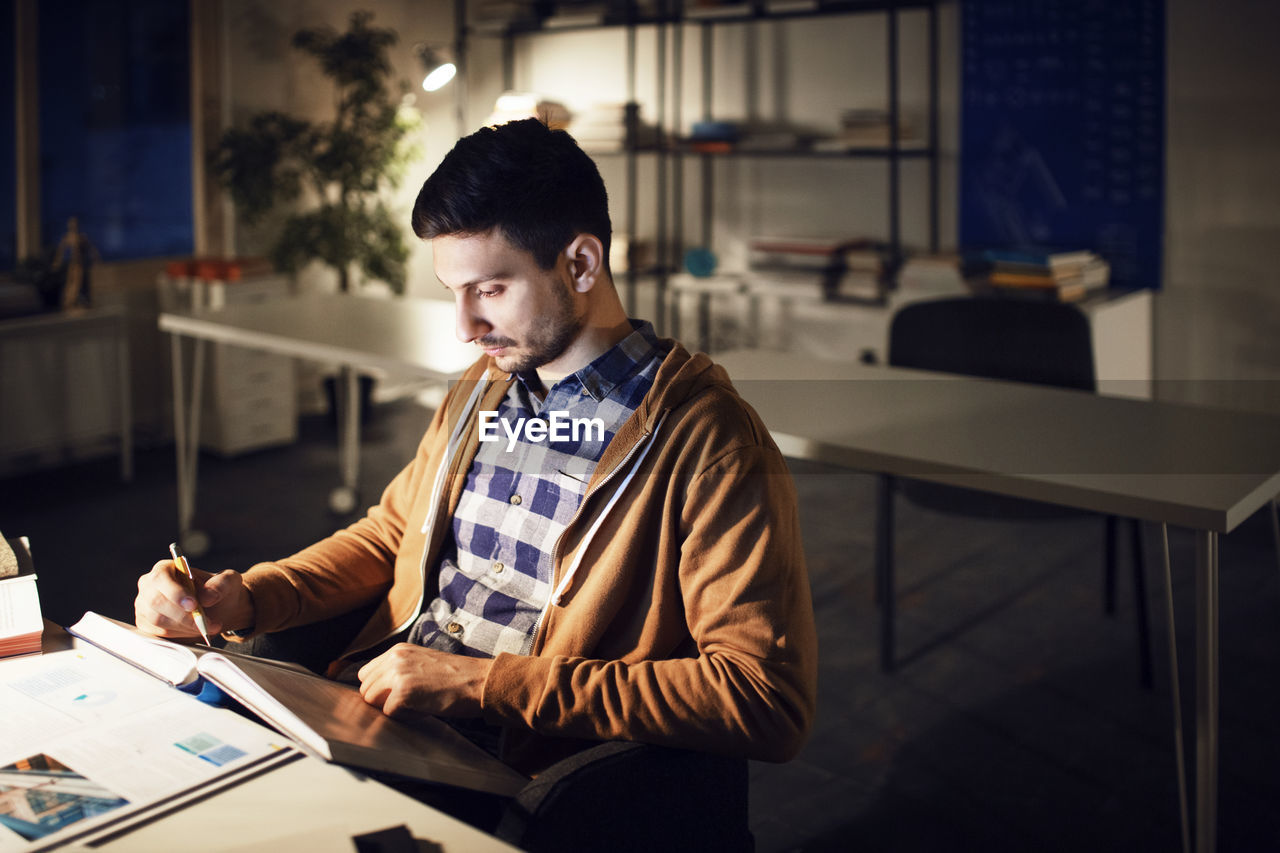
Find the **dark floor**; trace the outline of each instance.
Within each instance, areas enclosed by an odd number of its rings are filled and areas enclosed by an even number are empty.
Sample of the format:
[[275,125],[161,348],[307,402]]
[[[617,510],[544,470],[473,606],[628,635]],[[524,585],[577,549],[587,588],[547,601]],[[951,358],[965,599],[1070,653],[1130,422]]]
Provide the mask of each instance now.
[[[873,478],[798,462],[794,464],[821,642],[820,711],[811,740],[799,758],[789,764],[752,767],[752,823],[759,851],[1030,851],[1177,850],[1179,838],[1163,576],[1157,528],[1147,528],[1149,586],[1157,682],[1152,692],[1138,687],[1131,583],[1123,570],[1118,616],[1102,614],[1102,522],[1091,519],[1011,523],[954,519],[897,504],[901,670],[886,677],[877,668],[871,577]],[[131,619],[134,578],[163,556],[177,526],[172,448],[139,451],[135,482],[121,485],[112,459],[0,480],[0,532],[31,536],[46,616],[65,625],[89,609]],[[1280,850],[1280,576],[1269,520],[1263,513],[1222,539],[1220,850]],[[325,534],[339,522],[325,508],[337,471],[333,434],[322,418],[307,418],[298,445],[230,460],[202,459],[197,524],[212,536],[212,550],[197,565],[214,571],[282,555]],[[378,406],[364,436],[363,497],[370,501],[413,450],[430,412],[408,401]],[[1184,719],[1193,728],[1194,636],[1191,538],[1184,530],[1171,532]]]

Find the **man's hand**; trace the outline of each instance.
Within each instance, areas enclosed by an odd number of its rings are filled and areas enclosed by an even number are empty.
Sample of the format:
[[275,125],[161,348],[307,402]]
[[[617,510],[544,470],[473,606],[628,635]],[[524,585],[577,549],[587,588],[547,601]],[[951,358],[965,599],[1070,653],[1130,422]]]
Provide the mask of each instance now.
[[[189,592],[182,572],[171,559],[156,562],[150,572],[138,578],[138,595],[135,600],[135,623],[140,630],[157,636],[177,638],[200,636],[191,613],[195,610],[195,602]],[[215,574],[192,568],[199,600],[207,618],[207,628],[212,634],[253,626],[255,619],[252,599],[238,572],[228,570]]]
[[411,716],[416,713],[455,717],[474,717],[480,715],[483,686],[492,663],[490,659],[456,655],[402,642],[365,664],[358,672],[361,694],[365,701],[391,716]]

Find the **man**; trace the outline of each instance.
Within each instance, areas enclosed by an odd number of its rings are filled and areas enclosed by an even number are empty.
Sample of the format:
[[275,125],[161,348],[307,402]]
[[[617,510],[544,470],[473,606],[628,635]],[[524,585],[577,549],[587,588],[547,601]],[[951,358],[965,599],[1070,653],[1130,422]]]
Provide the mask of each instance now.
[[[433,247],[436,275],[456,300],[458,336],[484,353],[451,390],[408,465],[361,520],[287,559],[256,565],[246,572],[198,573],[210,630],[249,636],[330,619],[367,607],[372,614],[327,673],[358,680],[364,699],[391,715],[434,714],[449,718],[478,717],[503,730],[503,758],[525,772],[536,772],[594,740],[624,739],[778,761],[794,757],[808,732],[816,697],[816,640],[792,483],[780,454],[757,417],[737,396],[721,368],[626,317],[608,268],[610,225],[604,185],[593,163],[568,135],[529,120],[481,130],[459,142],[421,189],[413,214],[414,230]],[[136,625],[161,636],[194,636],[191,602],[168,559],[139,580]]]

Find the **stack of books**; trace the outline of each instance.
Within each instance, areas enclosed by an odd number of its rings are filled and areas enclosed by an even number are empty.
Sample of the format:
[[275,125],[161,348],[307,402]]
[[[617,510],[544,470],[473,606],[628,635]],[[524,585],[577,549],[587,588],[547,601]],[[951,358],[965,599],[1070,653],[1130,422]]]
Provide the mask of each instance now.
[[640,105],[635,102],[596,104],[575,113],[569,122],[567,130],[587,153],[605,153],[625,151],[629,148],[652,147],[658,143],[656,129],[651,125],[645,125],[640,116]]
[[823,292],[828,300],[878,303],[884,299],[887,268],[882,247],[868,239],[852,239],[791,237],[761,237],[753,237],[748,244],[748,264],[751,272],[784,273],[793,276],[808,274],[820,283]]
[[40,653],[43,630],[43,621],[34,571],[26,538],[7,540],[0,535],[0,658]]
[[531,26],[537,19],[537,11],[533,0],[482,0],[470,6],[471,18],[468,22],[469,26],[477,32],[491,34],[501,34],[513,28]]
[[554,5],[553,11],[542,20],[542,26],[549,29],[590,27],[602,25],[606,19],[607,4],[603,2],[593,2],[593,0],[562,0]]
[[991,288],[1003,291],[1015,291],[1042,295],[1062,301],[1078,301],[1094,291],[1105,289],[1109,283],[1110,268],[1108,262],[1090,250],[1050,251],[1026,250],[986,250],[982,256],[988,265],[983,282]]
[[890,114],[888,110],[858,108],[843,111],[840,118],[840,129],[835,136],[814,142],[814,149],[818,151],[838,152],[869,148],[888,148],[895,140],[900,148],[917,148],[923,145],[924,141],[908,118],[899,115],[896,136],[891,130]]

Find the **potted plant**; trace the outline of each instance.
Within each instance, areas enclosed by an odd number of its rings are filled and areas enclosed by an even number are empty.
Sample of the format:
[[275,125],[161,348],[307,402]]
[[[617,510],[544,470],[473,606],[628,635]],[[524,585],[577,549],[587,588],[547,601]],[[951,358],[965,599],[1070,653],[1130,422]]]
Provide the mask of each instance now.
[[406,139],[418,119],[399,107],[407,85],[401,82],[397,98],[389,85],[391,70],[388,51],[398,38],[393,31],[371,26],[372,12],[353,12],[347,32],[339,33],[329,26],[302,29],[293,36],[292,45],[313,57],[334,86],[335,108],[332,120],[311,121],[272,111],[252,115],[245,127],[227,129],[211,154],[211,168],[218,181],[227,189],[242,220],[251,226],[282,204],[290,206],[268,255],[277,269],[294,273],[315,259],[335,270],[340,292],[352,291],[357,270],[365,279],[385,282],[396,294],[404,291],[408,252],[400,224],[384,202],[383,192],[398,185],[406,166],[419,150]]
[[[305,120],[275,110],[252,115],[246,126],[227,129],[210,155],[210,166],[217,180],[228,190],[242,222],[251,226],[279,207],[287,209],[268,254],[276,269],[293,274],[314,260],[335,270],[340,293],[352,292],[365,280],[383,281],[396,294],[404,293],[408,252],[400,222],[385,203],[384,192],[398,186],[407,164],[419,154],[419,146],[410,142],[410,132],[418,125],[417,112],[400,109],[408,85],[402,82],[393,95],[388,50],[398,41],[394,31],[372,26],[373,13],[360,11],[352,13],[347,31],[340,34],[327,25],[299,30],[291,45],[314,58],[334,88],[334,114],[330,120]],[[360,376],[360,408],[363,417],[369,413],[372,378]],[[335,380],[331,376],[324,380],[331,413],[335,413]]]

